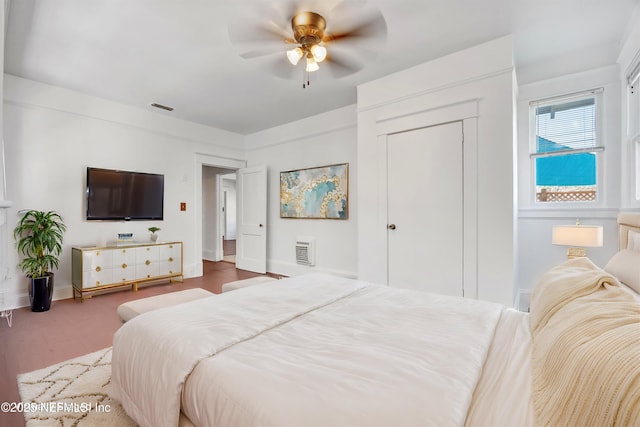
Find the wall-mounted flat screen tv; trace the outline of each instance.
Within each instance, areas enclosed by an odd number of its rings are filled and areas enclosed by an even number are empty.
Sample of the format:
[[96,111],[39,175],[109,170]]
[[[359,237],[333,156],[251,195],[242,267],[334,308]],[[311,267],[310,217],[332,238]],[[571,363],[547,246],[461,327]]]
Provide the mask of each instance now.
[[86,220],[163,220],[164,183],[164,175],[158,174],[113,170],[88,167],[86,179]]

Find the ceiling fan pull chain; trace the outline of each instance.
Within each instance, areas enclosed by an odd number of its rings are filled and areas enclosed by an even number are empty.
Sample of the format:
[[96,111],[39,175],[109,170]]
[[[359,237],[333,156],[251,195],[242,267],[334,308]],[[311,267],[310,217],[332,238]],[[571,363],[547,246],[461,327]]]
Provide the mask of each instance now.
[[306,73],[304,66],[302,69],[302,79],[303,83],[302,86],[304,90],[306,88],[305,79],[305,71]]

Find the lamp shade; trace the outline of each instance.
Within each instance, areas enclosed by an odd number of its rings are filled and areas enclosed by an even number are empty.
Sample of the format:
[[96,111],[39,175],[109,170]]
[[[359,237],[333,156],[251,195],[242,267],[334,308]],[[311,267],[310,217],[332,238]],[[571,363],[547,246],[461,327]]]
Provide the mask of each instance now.
[[319,67],[312,55],[308,55],[310,56],[307,56],[307,60],[306,71],[309,72],[313,72],[319,70]]
[[311,49],[311,51],[313,55],[316,62],[321,62],[325,59],[327,55],[327,51],[325,47],[317,45],[314,45]]
[[569,225],[567,226],[554,226],[552,230],[552,244],[559,245],[587,247],[601,247],[603,244],[603,226],[579,225]]
[[294,49],[287,51],[287,55],[288,59],[292,65],[296,65],[298,62],[303,56],[303,50],[298,47],[294,48]]

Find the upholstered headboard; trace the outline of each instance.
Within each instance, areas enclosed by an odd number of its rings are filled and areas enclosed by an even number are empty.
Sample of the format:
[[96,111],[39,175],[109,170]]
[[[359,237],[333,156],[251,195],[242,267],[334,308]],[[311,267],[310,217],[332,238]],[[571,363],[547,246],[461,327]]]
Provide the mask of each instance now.
[[629,230],[640,232],[640,213],[632,212],[624,212],[618,214],[618,234],[619,250],[626,249],[628,245],[628,234]]

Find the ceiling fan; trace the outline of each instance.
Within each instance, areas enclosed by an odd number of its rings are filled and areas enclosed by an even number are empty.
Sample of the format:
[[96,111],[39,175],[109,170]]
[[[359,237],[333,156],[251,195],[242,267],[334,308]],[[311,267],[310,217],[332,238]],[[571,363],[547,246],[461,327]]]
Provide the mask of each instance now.
[[[325,68],[329,70],[334,77],[339,78],[355,73],[364,67],[364,62],[375,57],[386,37],[387,29],[384,17],[378,10],[364,6],[362,1],[343,0],[333,7],[328,8],[320,2],[314,5],[298,5],[291,3],[284,10],[272,9],[267,12],[258,13],[258,23],[246,22],[252,18],[244,18],[229,27],[229,34],[233,43],[241,49],[240,56],[246,59],[267,58],[261,65],[277,77],[292,78],[302,69],[303,81],[303,88],[309,85],[309,74]],[[302,62],[303,67],[295,67]]]

